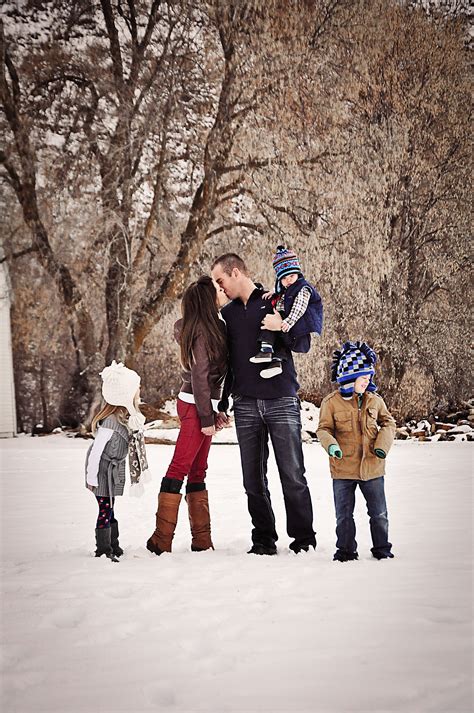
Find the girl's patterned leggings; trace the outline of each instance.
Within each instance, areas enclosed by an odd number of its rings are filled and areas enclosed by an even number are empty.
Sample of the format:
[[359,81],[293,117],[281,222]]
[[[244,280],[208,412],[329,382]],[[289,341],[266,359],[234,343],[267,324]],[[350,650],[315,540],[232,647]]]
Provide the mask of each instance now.
[[96,526],[97,529],[105,529],[110,527],[112,522],[116,522],[113,509],[114,505],[114,499],[112,499],[112,505],[109,497],[96,496],[99,508],[99,513]]

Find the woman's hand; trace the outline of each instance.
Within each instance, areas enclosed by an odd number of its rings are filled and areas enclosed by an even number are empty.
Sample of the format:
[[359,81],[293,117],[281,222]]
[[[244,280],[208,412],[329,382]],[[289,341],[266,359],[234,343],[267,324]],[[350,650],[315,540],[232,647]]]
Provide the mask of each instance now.
[[272,298],[274,294],[272,291],[267,291],[269,292],[265,292],[262,296],[262,299],[266,299],[264,300],[270,299]]
[[207,436],[211,436],[215,435],[216,431],[216,430],[215,426],[207,426],[209,427],[205,427],[201,428],[201,432],[205,435]]
[[87,490],[88,488],[91,492],[95,493],[96,489],[96,486],[93,486],[89,484],[86,484]]

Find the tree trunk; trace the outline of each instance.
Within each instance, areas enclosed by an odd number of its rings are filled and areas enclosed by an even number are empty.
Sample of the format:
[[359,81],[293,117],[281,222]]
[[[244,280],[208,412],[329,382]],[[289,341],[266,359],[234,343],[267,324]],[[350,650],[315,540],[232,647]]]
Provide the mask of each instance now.
[[189,279],[195,261],[201,252],[209,232],[219,200],[218,189],[219,180],[224,172],[243,113],[237,119],[233,114],[235,107],[235,96],[237,88],[236,61],[234,48],[231,42],[225,45],[226,39],[221,35],[225,60],[225,67],[216,117],[207,139],[204,157],[204,178],[195,193],[186,227],[181,236],[180,247],[176,258],[162,282],[156,295],[148,301],[142,301],[132,318],[126,354],[127,364],[132,364],[144,341],[161,317],[163,304],[167,301],[175,300],[181,296]]

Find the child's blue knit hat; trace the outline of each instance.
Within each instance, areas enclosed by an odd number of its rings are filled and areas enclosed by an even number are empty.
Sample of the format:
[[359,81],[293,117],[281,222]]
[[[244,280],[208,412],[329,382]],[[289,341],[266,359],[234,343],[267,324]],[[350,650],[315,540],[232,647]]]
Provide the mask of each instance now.
[[276,292],[281,292],[281,279],[286,276],[292,274],[297,274],[302,275],[302,272],[298,258],[295,252],[288,249],[281,245],[278,245],[273,261],[273,265],[276,275]]
[[358,341],[354,342],[348,341],[343,344],[341,350],[336,350],[333,354],[331,381],[339,383],[339,390],[342,396],[350,396],[354,391],[354,384],[356,379],[360,376],[370,376],[370,382],[366,391],[374,392],[377,388],[373,381],[373,377],[375,372],[376,354],[365,342]]

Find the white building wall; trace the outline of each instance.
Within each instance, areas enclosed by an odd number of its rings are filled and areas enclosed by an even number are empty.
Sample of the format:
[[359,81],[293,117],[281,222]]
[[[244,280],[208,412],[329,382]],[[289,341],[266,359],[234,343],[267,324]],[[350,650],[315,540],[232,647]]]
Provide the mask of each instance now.
[[10,295],[7,268],[5,262],[0,265],[0,437],[11,437],[16,435],[16,420],[15,397],[13,369],[10,314]]

